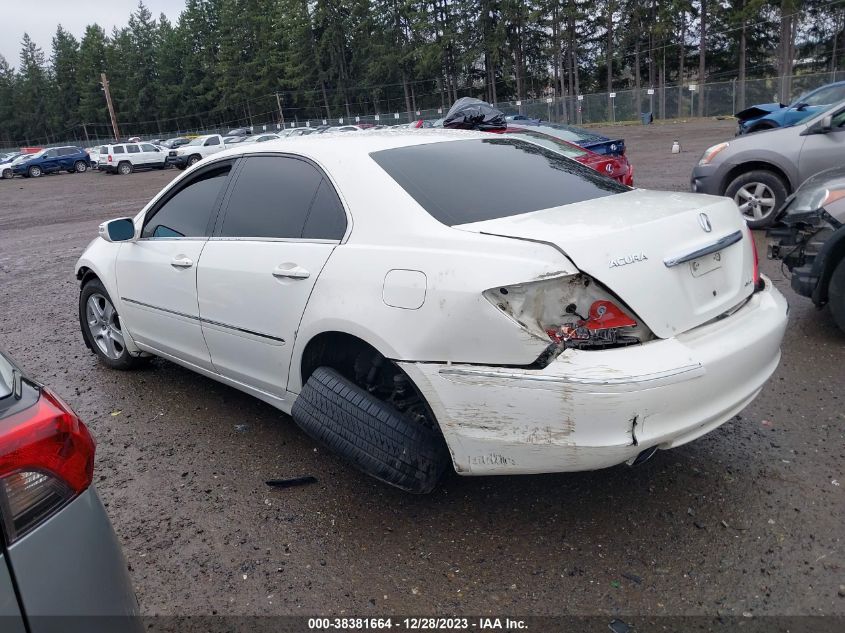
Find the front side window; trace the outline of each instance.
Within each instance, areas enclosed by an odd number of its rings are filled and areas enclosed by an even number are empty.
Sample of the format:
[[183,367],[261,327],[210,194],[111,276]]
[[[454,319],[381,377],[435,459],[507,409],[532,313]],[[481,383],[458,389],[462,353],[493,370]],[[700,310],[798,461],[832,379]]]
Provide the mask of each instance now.
[[557,207],[625,192],[628,188],[561,154],[528,142],[511,138],[491,138],[429,143],[378,151],[369,155],[386,172],[435,219],[450,226],[501,218]]
[[165,238],[202,237],[206,236],[211,215],[230,171],[231,165],[227,164],[203,172],[169,198],[150,215],[146,219],[141,235],[142,238]]
[[149,144],[145,144],[141,145],[141,147],[144,152],[158,152],[157,148],[153,145]]

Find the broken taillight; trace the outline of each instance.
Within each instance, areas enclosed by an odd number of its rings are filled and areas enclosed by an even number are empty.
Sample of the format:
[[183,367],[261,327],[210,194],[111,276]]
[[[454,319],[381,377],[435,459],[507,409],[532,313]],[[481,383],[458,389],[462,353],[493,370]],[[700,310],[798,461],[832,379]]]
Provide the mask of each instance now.
[[535,336],[549,340],[561,350],[565,348],[590,349],[603,349],[645,342],[653,338],[651,331],[617,298],[587,275],[577,274],[491,289],[484,292],[485,297],[522,327]]

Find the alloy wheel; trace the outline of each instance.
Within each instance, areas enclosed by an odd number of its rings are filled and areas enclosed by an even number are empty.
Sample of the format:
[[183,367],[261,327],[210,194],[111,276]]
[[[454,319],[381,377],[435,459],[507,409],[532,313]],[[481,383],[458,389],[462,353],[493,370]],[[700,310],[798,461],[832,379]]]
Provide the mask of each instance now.
[[93,293],[86,302],[86,318],[91,338],[101,352],[109,359],[118,360],[126,349],[119,316],[109,299],[98,293]]
[[775,210],[776,198],[775,194],[769,186],[763,183],[757,182],[751,182],[741,187],[734,196],[734,200],[742,213],[746,217],[753,220],[761,220],[769,216]]

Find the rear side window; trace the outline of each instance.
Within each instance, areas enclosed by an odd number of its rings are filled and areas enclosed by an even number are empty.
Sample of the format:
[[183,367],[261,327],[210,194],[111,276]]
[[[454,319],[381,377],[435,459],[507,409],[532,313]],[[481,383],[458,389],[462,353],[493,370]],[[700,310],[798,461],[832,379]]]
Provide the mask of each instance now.
[[626,187],[559,153],[518,139],[492,138],[433,143],[379,151],[369,155],[435,219],[450,226],[511,216],[584,201],[628,191]]
[[124,153],[124,149],[123,146],[114,146],[113,150],[113,154],[122,154]]
[[130,153],[139,153],[140,151],[138,146],[136,145],[127,145],[126,148],[129,154]]
[[146,219],[142,232],[141,238],[184,237],[203,237],[207,235],[208,225],[217,201],[232,165],[227,164],[202,173],[171,197],[150,216]]
[[217,137],[212,137],[208,139],[207,139],[205,143],[203,144],[206,146],[210,146],[219,145],[220,143],[219,138]]
[[99,153],[107,154],[108,152],[108,146],[101,146],[98,151],[99,151]]
[[320,239],[341,240],[345,234],[347,225],[346,214],[334,188],[324,177],[319,186],[304,227],[302,237],[308,239]]
[[59,156],[67,156],[76,154],[79,151],[75,148],[71,147],[66,147],[68,148],[60,148],[58,151]]
[[308,162],[294,158],[281,156],[254,156],[246,159],[232,190],[220,235],[228,237],[283,238],[300,238],[310,209],[323,175]]

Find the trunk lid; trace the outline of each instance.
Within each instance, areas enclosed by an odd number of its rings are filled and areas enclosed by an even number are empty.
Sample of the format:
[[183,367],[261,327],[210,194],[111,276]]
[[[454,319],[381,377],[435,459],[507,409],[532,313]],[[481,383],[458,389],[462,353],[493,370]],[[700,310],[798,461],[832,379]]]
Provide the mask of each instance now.
[[[624,193],[549,209],[453,227],[458,229],[550,244],[565,253],[575,266],[606,286],[631,308],[658,337],[668,338],[705,323],[736,306],[753,292],[753,255],[748,230],[734,202],[726,198],[696,194],[634,190]],[[736,240],[715,250],[714,245],[721,237]],[[688,256],[709,247],[713,251],[692,259]]]

